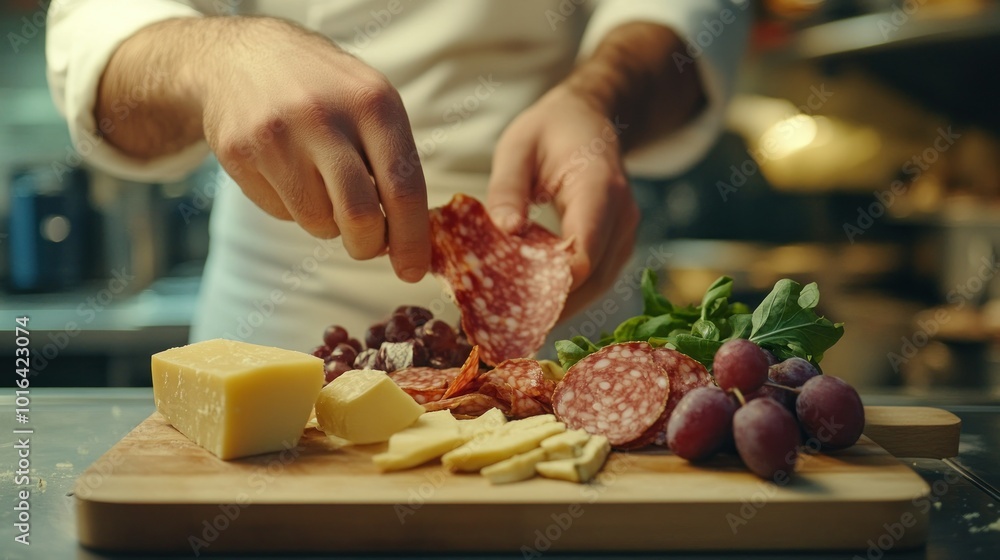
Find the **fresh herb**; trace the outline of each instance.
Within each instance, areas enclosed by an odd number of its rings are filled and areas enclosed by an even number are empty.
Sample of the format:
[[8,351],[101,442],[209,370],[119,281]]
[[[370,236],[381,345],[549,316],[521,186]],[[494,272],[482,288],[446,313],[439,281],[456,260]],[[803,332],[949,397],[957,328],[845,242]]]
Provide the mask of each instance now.
[[788,279],[778,281],[771,292],[753,312],[743,303],[731,302],[733,279],[723,275],[709,287],[699,306],[677,306],[659,292],[656,273],[647,268],[643,273],[640,287],[644,305],[643,314],[623,321],[612,333],[604,333],[596,344],[582,336],[556,342],[556,351],[563,367],[568,368],[587,355],[611,344],[632,341],[646,341],[655,347],[666,346],[688,355],[710,368],[716,352],[725,341],[737,338],[749,339],[773,353],[781,360],[797,356],[819,364],[825,352],[843,336],[843,325],[819,316],[814,311],[819,302],[819,291],[815,282],[804,286]]

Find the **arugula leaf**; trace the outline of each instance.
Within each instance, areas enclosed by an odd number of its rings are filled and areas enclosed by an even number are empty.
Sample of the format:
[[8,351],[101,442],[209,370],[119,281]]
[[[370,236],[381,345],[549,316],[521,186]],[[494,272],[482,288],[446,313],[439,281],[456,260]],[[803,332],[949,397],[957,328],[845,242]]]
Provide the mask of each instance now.
[[555,346],[558,358],[562,367],[566,370],[584,357],[600,349],[583,336],[576,336],[569,340],[560,340],[555,342]]
[[711,370],[715,354],[724,342],[710,340],[689,334],[680,334],[675,336],[669,337],[669,343],[677,350],[703,364],[707,369]]
[[689,322],[675,317],[671,314],[665,314],[659,316],[650,318],[635,329],[634,336],[639,340],[646,340],[655,337],[667,337],[672,331],[680,329],[685,331],[689,330]]
[[640,285],[644,306],[644,310],[643,314],[647,316],[657,316],[669,313],[673,310],[673,305],[659,292],[657,275],[652,269],[646,268],[643,272]]
[[711,321],[700,319],[693,324],[692,327],[691,334],[708,340],[717,341],[721,339],[721,332],[719,327]]
[[629,318],[623,322],[614,331],[614,342],[626,342],[631,341],[644,340],[649,337],[638,337],[636,333],[638,328],[651,319],[651,317],[644,315]]
[[731,332],[727,339],[744,338],[749,338],[752,327],[752,315],[748,312],[732,314],[728,319],[728,323],[731,329]]
[[758,344],[771,350],[780,358],[788,353],[804,358],[817,363],[822,359],[823,354],[841,338],[844,332],[842,323],[834,323],[823,317],[817,316],[813,310],[819,301],[818,288],[814,282],[804,287],[788,278],[777,281],[772,291],[752,314],[752,328],[749,339]]
[[733,279],[727,276],[722,276],[715,281],[708,289],[702,299],[700,318],[704,320],[720,315],[720,310],[724,315],[728,308],[728,299],[732,294]]

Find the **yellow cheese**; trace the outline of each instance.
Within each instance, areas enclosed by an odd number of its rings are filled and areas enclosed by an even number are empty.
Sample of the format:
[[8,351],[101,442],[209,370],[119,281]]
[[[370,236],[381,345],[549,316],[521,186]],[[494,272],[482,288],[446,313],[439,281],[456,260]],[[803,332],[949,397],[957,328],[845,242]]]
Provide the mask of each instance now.
[[568,431],[556,435],[546,439],[541,442],[541,448],[545,450],[548,460],[569,459],[579,456],[584,446],[590,438],[590,434],[583,430],[566,430]]
[[554,414],[546,414],[544,415],[538,415],[509,422],[498,428],[497,431],[507,432],[518,431],[533,428],[544,424],[555,423],[556,421]]
[[522,481],[533,477],[536,472],[536,464],[546,460],[547,456],[545,450],[539,447],[526,452],[519,454],[483,468],[480,473],[493,484],[501,484]]
[[610,445],[608,439],[604,436],[593,434],[584,446],[579,457],[574,458],[540,462],[536,464],[536,472],[544,477],[549,478],[565,480],[573,482],[587,482],[601,469],[610,451]]
[[229,340],[215,339],[164,351],[153,355],[151,361],[153,391],[156,409],[179,431],[223,460],[281,450],[296,446],[324,380],[323,361],[308,354]]
[[565,430],[565,424],[558,422],[543,422],[531,427],[518,429],[517,426],[522,420],[508,423],[487,436],[475,439],[445,454],[442,458],[442,463],[451,470],[464,471],[478,471],[484,467],[538,447],[541,441]]
[[346,439],[357,444],[373,443],[386,441],[395,433],[414,423],[424,412],[424,408],[408,395],[383,372],[375,370],[354,370],[344,373],[321,390],[315,405],[318,426],[324,433]]
[[459,427],[460,422],[447,410],[424,413],[413,425],[394,434],[389,438],[387,451],[373,456],[373,462],[382,472],[399,470],[413,467],[435,459],[447,452],[465,443],[466,439]]
[[562,380],[565,374],[565,371],[559,363],[549,360],[542,360],[538,362],[543,371],[543,377],[550,380],[557,382]]
[[460,429],[467,440],[493,431],[507,423],[506,417],[498,408],[491,408],[490,410],[474,419],[458,421]]

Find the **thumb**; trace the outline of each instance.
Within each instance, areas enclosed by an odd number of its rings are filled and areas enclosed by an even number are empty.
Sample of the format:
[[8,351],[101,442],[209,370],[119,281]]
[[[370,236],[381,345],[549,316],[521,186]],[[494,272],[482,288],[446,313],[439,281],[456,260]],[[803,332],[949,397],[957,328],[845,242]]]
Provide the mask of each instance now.
[[519,231],[523,226],[531,199],[535,174],[534,169],[535,160],[533,144],[528,142],[505,142],[502,137],[494,152],[491,175],[487,189],[486,205],[493,222],[504,231],[511,233]]

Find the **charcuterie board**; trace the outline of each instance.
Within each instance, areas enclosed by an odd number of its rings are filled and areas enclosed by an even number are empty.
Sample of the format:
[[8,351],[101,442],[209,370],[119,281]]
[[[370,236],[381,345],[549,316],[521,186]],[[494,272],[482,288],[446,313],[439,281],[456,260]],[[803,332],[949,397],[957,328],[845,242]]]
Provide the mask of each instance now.
[[613,454],[596,481],[585,485],[539,478],[495,487],[478,475],[451,474],[437,464],[395,473],[379,474],[369,460],[385,444],[339,447],[315,429],[308,429],[297,448],[235,461],[221,461],[180,434],[155,412],[87,469],[75,486],[78,538],[84,546],[106,550],[190,553],[328,551],[504,551],[526,554],[574,550],[862,549],[891,537],[893,550],[923,545],[932,509],[926,482],[885,449],[904,451],[906,456],[945,457],[957,455],[960,421],[948,412],[929,408],[867,407],[867,433],[882,445],[865,436],[852,448],[832,454],[803,454],[795,478],[784,486],[760,480],[730,457],[720,456],[703,465],[693,465],[662,450]]

